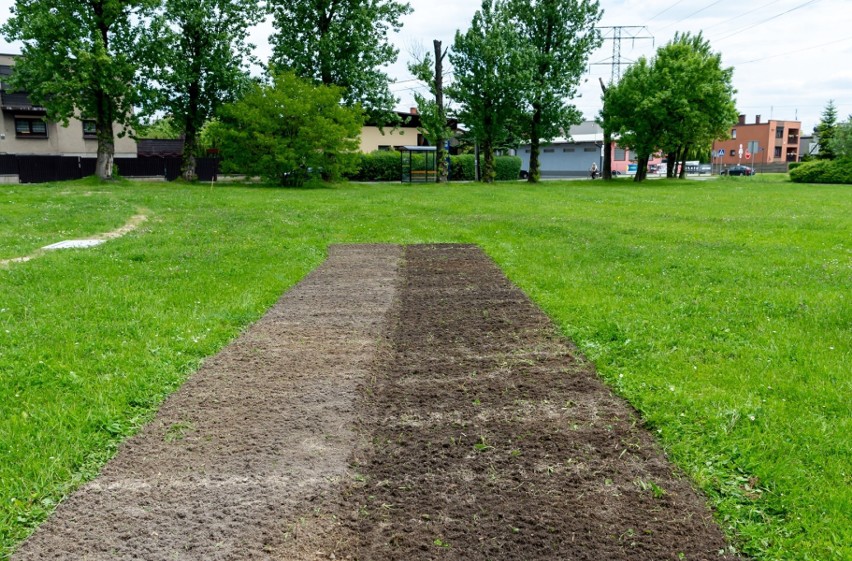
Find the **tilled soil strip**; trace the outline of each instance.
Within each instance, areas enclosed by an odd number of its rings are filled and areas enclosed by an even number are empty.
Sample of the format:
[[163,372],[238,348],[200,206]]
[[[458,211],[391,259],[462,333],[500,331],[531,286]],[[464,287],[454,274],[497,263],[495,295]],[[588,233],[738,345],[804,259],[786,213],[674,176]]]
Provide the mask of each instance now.
[[285,296],[266,317],[205,365],[162,409],[155,422],[126,444],[98,479],[83,487],[19,550],[14,559],[182,559],[535,560],[713,560],[733,558],[703,499],[670,464],[631,408],[611,393],[541,311],[474,245],[332,247],[329,260]]
[[[729,560],[727,545],[704,500],[667,460],[629,405],[612,394],[548,319],[480,250],[471,245],[407,246],[403,277],[388,349],[362,393],[358,413],[361,443],[354,456],[352,481],[342,489],[339,504],[330,505],[318,522],[339,521],[336,536],[351,535],[351,542],[324,549],[337,557],[364,560],[654,560]],[[316,541],[316,532],[303,531],[302,540]],[[285,550],[282,559],[294,558]]]
[[76,492],[14,555],[13,560],[168,560],[269,559],[273,546],[283,538],[289,522],[330,489],[346,471],[352,450],[356,389],[374,363],[378,340],[386,330],[387,312],[394,298],[402,249],[395,246],[332,246],[328,260],[289,292],[254,326],[210,360],[165,404],[154,422],[125,444],[99,477]]

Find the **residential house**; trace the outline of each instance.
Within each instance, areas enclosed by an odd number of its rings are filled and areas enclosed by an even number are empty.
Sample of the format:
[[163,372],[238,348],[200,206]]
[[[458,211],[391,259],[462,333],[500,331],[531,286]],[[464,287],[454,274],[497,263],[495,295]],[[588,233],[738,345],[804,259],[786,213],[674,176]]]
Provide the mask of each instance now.
[[[61,123],[46,121],[46,109],[33,104],[25,92],[13,91],[8,84],[8,78],[13,72],[16,55],[0,54],[0,154],[21,155],[53,155],[87,157],[97,157],[97,142],[95,134],[95,124],[93,120],[70,119],[68,125],[64,127]],[[135,158],[137,153],[136,143],[131,137],[115,138],[115,157]]]
[[[716,163],[726,167],[739,164],[748,165],[764,171],[786,171],[788,163],[799,161],[801,121],[771,120],[763,122],[760,115],[756,115],[754,123],[746,123],[746,116],[740,114],[737,125],[731,128],[730,138],[714,142],[713,149]],[[743,151],[740,157],[740,147]]]
[[[395,112],[399,119],[399,124],[382,126],[377,123],[368,121],[363,127],[360,138],[360,152],[365,153],[387,150],[399,150],[406,146],[428,146],[428,142],[419,130],[421,126],[420,115],[416,108],[411,108],[409,112]],[[454,134],[459,131],[457,119],[448,119],[447,126]],[[456,141],[452,138],[451,147],[457,145]]]

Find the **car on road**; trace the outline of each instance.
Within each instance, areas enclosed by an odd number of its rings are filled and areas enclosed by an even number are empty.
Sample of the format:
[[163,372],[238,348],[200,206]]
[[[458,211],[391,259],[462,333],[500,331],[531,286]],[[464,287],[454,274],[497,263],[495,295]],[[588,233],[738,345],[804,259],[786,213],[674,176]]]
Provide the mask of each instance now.
[[750,176],[755,174],[754,169],[750,167],[742,165],[736,165],[722,170],[721,175],[738,176]]

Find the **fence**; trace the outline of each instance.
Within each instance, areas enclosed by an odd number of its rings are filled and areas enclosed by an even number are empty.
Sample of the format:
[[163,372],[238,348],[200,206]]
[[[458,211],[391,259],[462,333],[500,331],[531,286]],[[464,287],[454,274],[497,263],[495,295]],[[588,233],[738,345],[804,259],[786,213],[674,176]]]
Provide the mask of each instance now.
[[[0,175],[17,175],[20,183],[40,183],[78,179],[95,174],[96,158],[91,158],[56,156],[40,156],[0,155]],[[163,177],[170,182],[180,176],[181,158],[177,157],[114,158],[114,162],[121,177]],[[218,158],[196,158],[196,172],[200,181],[215,181],[218,174]]]

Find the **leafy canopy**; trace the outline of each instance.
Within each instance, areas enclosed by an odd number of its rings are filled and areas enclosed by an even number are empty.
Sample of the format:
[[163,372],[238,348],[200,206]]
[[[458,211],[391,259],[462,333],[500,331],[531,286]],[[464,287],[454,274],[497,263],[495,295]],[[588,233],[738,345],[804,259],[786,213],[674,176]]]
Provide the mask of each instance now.
[[219,140],[225,170],[261,176],[272,182],[286,183],[293,180],[300,181],[312,172],[321,173],[325,179],[335,180],[345,173],[354,172],[357,167],[359,142],[358,138],[363,122],[361,108],[340,105],[342,90],[336,86],[315,85],[288,71],[275,76],[271,85],[255,84],[242,99],[222,107],[220,122],[215,123],[215,134]]
[[396,101],[389,89],[389,78],[381,68],[397,60],[398,51],[388,41],[388,33],[398,31],[402,26],[401,17],[411,12],[409,4],[395,0],[271,0],[276,32],[269,38],[274,50],[269,65],[275,68],[292,70],[296,75],[327,85],[336,85],[342,88],[345,102],[351,106],[359,104],[372,114],[390,114]]

